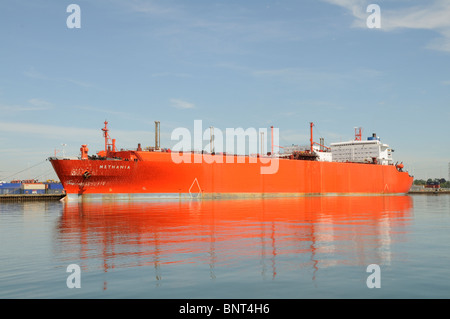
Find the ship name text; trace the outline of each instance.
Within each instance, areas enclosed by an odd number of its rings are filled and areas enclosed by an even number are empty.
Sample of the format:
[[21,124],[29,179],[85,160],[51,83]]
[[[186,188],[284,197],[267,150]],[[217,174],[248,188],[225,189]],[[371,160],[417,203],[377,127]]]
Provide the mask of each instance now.
[[130,166],[118,165],[101,165],[100,164],[99,169],[130,169]]

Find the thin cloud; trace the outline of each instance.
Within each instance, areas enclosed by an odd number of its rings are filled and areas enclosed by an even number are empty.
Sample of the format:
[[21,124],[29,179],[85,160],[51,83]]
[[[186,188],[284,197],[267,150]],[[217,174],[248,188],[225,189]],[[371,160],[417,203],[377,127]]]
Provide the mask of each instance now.
[[76,80],[69,78],[50,77],[41,73],[37,71],[36,71],[34,67],[32,67],[27,71],[23,72],[24,75],[30,78],[34,79],[50,81],[56,81],[61,82],[61,81],[70,83],[81,87],[88,88],[94,87],[93,85],[87,82]]
[[24,72],[24,75],[30,78],[45,80],[49,80],[49,78],[41,73],[37,72],[34,67],[32,67],[28,69],[30,70]]
[[195,107],[196,106],[192,103],[179,99],[171,98],[170,101],[173,107],[180,109],[191,109]]
[[159,4],[158,4],[154,1],[129,0],[124,2],[123,3],[123,4],[128,5],[131,10],[137,12],[154,15],[173,15],[177,10],[173,8],[167,6],[163,6]]
[[400,10],[390,10],[386,11],[386,17],[382,27],[388,30],[399,28],[422,29],[444,31],[449,31],[450,25],[450,2],[446,1],[434,1],[432,4],[428,3],[422,6],[417,6],[410,8]]
[[[74,137],[78,138],[83,137],[90,137],[98,135],[99,130],[80,128],[60,126],[53,125],[37,124],[30,123],[12,122],[0,122],[0,132],[4,132],[26,134],[32,134],[37,135],[44,136],[48,138],[59,139],[64,138],[64,137],[73,139]],[[56,131],[59,134],[55,134]]]
[[367,15],[365,12],[366,7],[367,9],[368,1],[364,0],[322,0],[322,1],[339,6],[343,7],[349,10],[352,14],[354,16],[359,19],[364,19],[364,21],[367,17]]
[[73,107],[78,109],[96,112],[114,115],[121,116],[129,118],[130,117],[130,113],[120,111],[116,111],[111,109],[107,109],[94,107],[88,106],[73,106]]
[[129,119],[135,121],[139,121],[148,124],[153,124],[153,121],[151,121],[145,118],[137,116],[135,112],[131,112],[117,111],[111,109],[101,108],[89,106],[71,106],[74,108],[85,110],[92,112],[96,112],[105,114],[106,115],[110,115],[120,117],[124,119]]
[[162,72],[158,73],[154,73],[150,75],[153,77],[168,77],[185,78],[190,78],[194,77],[190,74],[184,73],[175,73],[165,72]]
[[38,111],[47,110],[52,108],[52,104],[46,101],[34,98],[27,101],[31,105],[18,105],[0,104],[0,111],[6,113],[21,112],[34,111]]
[[[228,13],[230,8],[227,3],[226,9],[219,16],[215,15],[220,4],[205,4],[201,11],[192,10],[193,6],[168,4],[164,2],[136,0],[131,1],[115,0],[121,5],[132,12],[158,19],[169,23],[162,23],[151,32],[152,36],[168,37],[177,36],[177,42],[187,40],[190,47],[199,47],[191,45],[194,42],[201,46],[203,50],[211,50],[222,54],[226,52],[241,53],[249,53],[245,47],[236,45],[239,39],[248,43],[274,41],[296,41],[306,36],[292,30],[292,22],[274,17],[270,18],[261,23],[246,6],[240,3],[232,5],[234,9],[232,14]],[[211,12],[210,16],[206,12]]]
[[[386,8],[385,6],[381,6],[381,31],[391,31],[399,29],[406,29],[429,30],[434,31],[441,36],[433,40],[425,46],[430,49],[450,52],[450,2],[446,0],[435,0],[433,1],[428,1],[423,5],[419,5],[411,7],[404,7],[393,9]],[[371,1],[363,0],[322,0],[322,1],[345,8],[356,18],[353,24],[354,27],[367,28],[366,20],[370,13],[365,12]]]
[[53,105],[49,102],[38,98],[33,98],[29,100],[28,99],[28,104],[29,103],[37,107],[49,108]]
[[40,111],[50,109],[47,107],[42,107],[28,106],[8,105],[0,105],[0,111],[3,112],[19,112],[36,111]]
[[[74,127],[43,124],[39,124],[20,122],[0,122],[0,132],[9,133],[13,133],[15,138],[19,134],[31,135],[48,140],[53,140],[69,142],[82,145],[82,143],[95,144],[101,145],[103,140],[102,133],[100,127],[95,129],[91,128]],[[149,130],[145,131],[141,130],[131,131],[127,131],[116,129],[110,130],[110,135],[117,139],[117,147],[133,146],[139,142],[146,144],[145,141],[154,141],[154,133],[149,126]],[[8,138],[8,134],[2,134],[3,137]],[[161,137],[167,137],[167,133],[161,135]],[[58,135],[54,133],[58,131]]]
[[350,70],[344,73],[340,72],[320,71],[312,69],[292,67],[290,68],[271,69],[263,70],[255,70],[250,73],[255,77],[260,78],[267,78],[276,79],[292,83],[301,83],[304,85],[310,85],[316,83],[322,83],[329,82],[345,84],[356,79],[371,79],[384,76],[382,72],[374,69],[367,69],[369,68]]

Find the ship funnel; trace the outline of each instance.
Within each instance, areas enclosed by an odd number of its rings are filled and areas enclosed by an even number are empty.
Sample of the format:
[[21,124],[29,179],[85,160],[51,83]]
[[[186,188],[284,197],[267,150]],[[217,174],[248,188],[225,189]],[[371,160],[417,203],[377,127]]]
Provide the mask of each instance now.
[[83,144],[80,149],[81,153],[81,159],[83,160],[87,160],[88,158],[88,148],[86,144]]
[[214,155],[215,154],[214,141],[215,136],[214,135],[214,127],[212,126],[210,126],[210,153]]
[[159,150],[160,148],[160,123],[159,121],[155,121],[155,150]]

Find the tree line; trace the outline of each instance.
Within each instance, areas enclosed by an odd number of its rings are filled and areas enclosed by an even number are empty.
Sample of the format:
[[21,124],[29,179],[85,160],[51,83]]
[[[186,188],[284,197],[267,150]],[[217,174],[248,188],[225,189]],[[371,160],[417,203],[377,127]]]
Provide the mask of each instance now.
[[430,178],[426,180],[422,179],[420,179],[414,180],[414,185],[433,185],[439,184],[441,188],[450,188],[450,181],[447,181],[443,178],[438,178],[432,179]]

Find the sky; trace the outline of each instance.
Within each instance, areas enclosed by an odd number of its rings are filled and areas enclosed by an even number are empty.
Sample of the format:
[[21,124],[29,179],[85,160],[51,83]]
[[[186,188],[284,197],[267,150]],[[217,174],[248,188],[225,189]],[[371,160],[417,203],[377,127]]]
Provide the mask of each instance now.
[[[105,120],[109,122],[110,134],[119,148],[136,148],[138,144],[154,146],[154,120],[161,123],[161,146],[171,148],[179,141],[171,139],[172,132],[179,127],[193,130],[195,120],[202,120],[203,131],[212,126],[223,131],[227,128],[279,128],[279,145],[309,144],[309,122],[314,122],[314,140],[324,137],[326,144],[354,139],[354,127],[363,127],[363,138],[376,134],[394,149],[394,161],[403,162],[407,170],[417,178],[449,177],[450,147],[450,1],[444,0],[369,0],[245,0],[201,0],[170,1],[121,0],[71,1],[28,0],[24,1],[1,1],[0,7],[0,180],[35,178],[42,180],[57,178],[47,158],[54,155],[79,156],[81,144],[88,144],[90,155],[105,148],[101,129]],[[375,11],[366,12],[369,4],[377,4],[380,9],[380,28],[369,28],[368,20]],[[67,10],[70,3],[80,7],[79,19],[72,15],[75,11]],[[79,22],[79,28],[71,28],[75,22]]]

